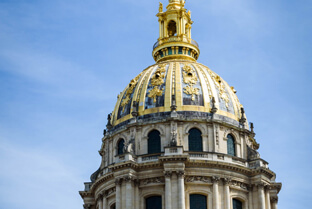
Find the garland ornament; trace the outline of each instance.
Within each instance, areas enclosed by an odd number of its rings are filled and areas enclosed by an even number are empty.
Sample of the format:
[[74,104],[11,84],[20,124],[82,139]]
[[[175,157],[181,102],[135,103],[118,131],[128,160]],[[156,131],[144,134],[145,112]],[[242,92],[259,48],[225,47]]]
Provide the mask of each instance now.
[[158,96],[162,96],[163,92],[163,89],[160,89],[160,87],[163,83],[164,85],[164,81],[166,69],[165,70],[166,65],[164,64],[162,64],[158,66],[158,68],[153,75],[151,79],[151,84],[153,87],[153,89],[149,90],[148,98],[153,98],[153,102],[156,103],[156,100]]
[[124,113],[125,106],[129,103],[130,99],[130,96],[133,92],[141,75],[143,74],[141,72],[140,74],[130,81],[129,86],[128,84],[128,88],[126,92],[126,97],[122,100],[121,105],[123,108],[123,110],[122,110]]
[[192,69],[192,67],[188,65],[184,65],[183,70],[183,82],[189,86],[184,87],[184,93],[191,95],[192,101],[196,100],[195,99],[195,95],[199,95],[199,88],[193,87],[198,81],[198,79],[195,73],[194,69]]

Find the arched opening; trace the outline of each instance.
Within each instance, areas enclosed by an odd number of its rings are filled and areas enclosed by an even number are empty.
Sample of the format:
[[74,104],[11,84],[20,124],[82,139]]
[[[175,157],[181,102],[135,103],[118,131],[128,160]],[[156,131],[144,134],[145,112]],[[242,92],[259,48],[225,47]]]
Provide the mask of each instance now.
[[120,139],[117,144],[117,155],[120,155],[124,154],[124,141],[125,143],[124,139]]
[[116,209],[116,204],[115,203],[111,205],[110,209]]
[[203,150],[202,142],[202,138],[201,134],[202,135],[201,131],[196,128],[191,128],[193,129],[190,129],[188,133],[189,133],[188,137],[189,151],[191,151],[202,152]]
[[190,197],[190,209],[207,209],[207,197],[205,195],[197,194],[191,194]]
[[176,29],[176,22],[172,20],[170,20],[168,24],[168,35],[169,37],[174,36],[175,36],[177,32]]
[[162,209],[162,200],[161,196],[151,196],[145,199],[145,201],[146,209]]
[[160,153],[161,151],[161,145],[160,132],[156,130],[151,131],[148,135],[148,154]]
[[242,207],[243,203],[239,200],[237,199],[233,199],[233,209],[243,209],[243,205]]
[[234,156],[236,156],[235,147],[235,142],[234,137],[230,134],[228,134],[227,137],[227,154]]

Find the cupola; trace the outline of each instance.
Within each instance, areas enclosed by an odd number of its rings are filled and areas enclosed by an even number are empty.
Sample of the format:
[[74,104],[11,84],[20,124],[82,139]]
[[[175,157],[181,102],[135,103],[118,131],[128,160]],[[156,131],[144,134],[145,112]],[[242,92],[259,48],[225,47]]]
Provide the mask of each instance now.
[[166,11],[163,11],[163,4],[159,2],[159,12],[156,16],[158,17],[159,25],[159,36],[158,41],[154,44],[152,53],[153,57],[156,62],[160,62],[168,60],[182,60],[196,61],[200,53],[198,43],[191,38],[191,27],[192,23],[190,10],[187,11],[184,7],[185,0],[169,0],[169,3],[166,8]]

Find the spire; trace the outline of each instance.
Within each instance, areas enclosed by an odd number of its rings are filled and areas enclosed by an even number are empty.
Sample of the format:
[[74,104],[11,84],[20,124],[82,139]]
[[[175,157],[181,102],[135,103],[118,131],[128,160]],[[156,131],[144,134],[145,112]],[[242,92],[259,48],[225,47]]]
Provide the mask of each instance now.
[[159,25],[159,36],[158,41],[154,44],[153,49],[153,56],[155,61],[159,62],[171,59],[182,59],[187,60],[196,61],[200,53],[197,42],[191,38],[191,26],[193,22],[191,19],[191,13],[184,8],[185,0],[169,0],[169,3],[166,8],[166,11],[163,11],[163,4],[159,2],[159,12],[156,16],[158,17]]

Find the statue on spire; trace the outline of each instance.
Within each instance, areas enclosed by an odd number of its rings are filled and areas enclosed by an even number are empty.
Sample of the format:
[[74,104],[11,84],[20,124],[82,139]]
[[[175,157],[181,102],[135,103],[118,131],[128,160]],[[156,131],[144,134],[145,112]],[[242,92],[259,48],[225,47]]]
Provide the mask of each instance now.
[[160,1],[159,3],[159,12],[162,13],[163,11],[163,5]]

